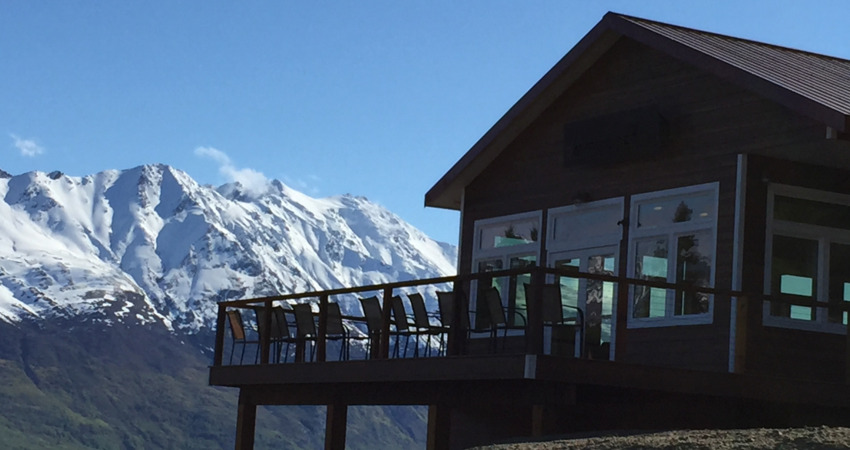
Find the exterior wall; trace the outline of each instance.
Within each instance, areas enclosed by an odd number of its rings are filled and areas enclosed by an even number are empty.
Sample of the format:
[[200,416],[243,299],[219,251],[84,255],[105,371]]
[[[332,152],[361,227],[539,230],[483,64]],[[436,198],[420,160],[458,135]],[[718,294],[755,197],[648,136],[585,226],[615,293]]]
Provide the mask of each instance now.
[[[746,372],[769,373],[795,377],[841,382],[845,380],[847,336],[778,327],[762,326],[763,312],[761,302],[751,302],[747,327]],[[841,169],[795,163],[766,157],[750,156],[748,163],[747,211],[745,221],[745,233],[743,291],[764,293],[766,230],[766,209],[769,183],[776,183],[841,193],[850,194],[850,171]]]
[[[564,94],[559,98],[530,126],[465,190],[459,272],[471,271],[474,222],[480,219],[568,205],[579,191],[587,192],[593,201],[623,196],[628,209],[630,195],[711,182],[719,182],[718,231],[715,255],[715,288],[731,289],[737,153],[776,154],[784,158],[801,157],[829,160],[836,145],[824,141],[825,128],[780,106],[631,40],[621,39]],[[717,371],[728,371],[730,307],[729,299],[715,299],[713,324],[633,329],[626,329],[627,307],[624,300],[618,303],[616,360]],[[670,132],[664,151],[643,160],[605,164],[565,165],[565,124],[575,121],[647,106],[654,107],[667,119]],[[624,272],[626,260],[621,257],[620,267]],[[848,159],[838,163],[850,166],[849,150]]]

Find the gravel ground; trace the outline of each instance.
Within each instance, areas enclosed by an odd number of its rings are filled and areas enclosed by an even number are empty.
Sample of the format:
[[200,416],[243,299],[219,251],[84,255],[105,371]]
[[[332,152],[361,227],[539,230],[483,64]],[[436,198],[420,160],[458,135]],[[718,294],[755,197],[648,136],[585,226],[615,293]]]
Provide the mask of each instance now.
[[717,449],[850,449],[850,428],[842,427],[817,427],[818,428],[714,430],[669,431],[650,433],[643,432],[623,433],[605,436],[560,438],[553,441],[503,444],[476,448],[480,450],[543,450],[566,449]]

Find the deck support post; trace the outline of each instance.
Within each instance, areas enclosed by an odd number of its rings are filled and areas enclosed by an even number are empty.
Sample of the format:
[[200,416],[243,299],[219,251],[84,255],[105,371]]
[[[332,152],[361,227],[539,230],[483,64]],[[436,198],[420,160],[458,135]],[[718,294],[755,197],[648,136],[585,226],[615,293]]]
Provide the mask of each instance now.
[[252,450],[254,446],[254,441],[256,417],[256,403],[254,403],[244,389],[240,389],[238,404],[235,450]]
[[329,404],[327,407],[325,438],[325,450],[344,450],[345,446],[347,419],[347,404]]
[[450,418],[451,409],[448,405],[442,404],[433,404],[428,406],[428,414],[427,429],[426,446],[427,450],[441,450],[449,448],[450,436],[450,427],[451,423]]

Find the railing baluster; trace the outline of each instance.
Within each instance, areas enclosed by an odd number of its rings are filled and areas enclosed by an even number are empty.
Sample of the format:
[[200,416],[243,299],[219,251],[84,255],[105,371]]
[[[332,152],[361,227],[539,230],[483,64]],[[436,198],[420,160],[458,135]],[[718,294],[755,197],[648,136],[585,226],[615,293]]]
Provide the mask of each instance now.
[[270,344],[272,305],[272,300],[266,300],[263,305],[264,313],[262,316],[263,324],[261,327],[258,323],[258,328],[265,331],[260,336],[260,344],[261,348],[260,359],[261,364],[269,364],[270,348]]

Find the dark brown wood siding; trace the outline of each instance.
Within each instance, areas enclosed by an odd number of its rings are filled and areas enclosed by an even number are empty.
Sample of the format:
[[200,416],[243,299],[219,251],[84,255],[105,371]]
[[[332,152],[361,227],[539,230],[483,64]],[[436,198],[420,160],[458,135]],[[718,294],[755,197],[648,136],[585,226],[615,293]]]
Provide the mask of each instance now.
[[[482,174],[466,187],[464,195],[460,272],[471,271],[474,224],[475,220],[569,205],[578,192],[587,193],[592,201],[621,196],[628,205],[630,195],[718,181],[720,188],[716,266],[716,288],[731,288],[737,155],[743,153],[774,155],[781,157],[835,162],[835,149],[848,143],[824,140],[825,127],[762,98],[631,40],[621,39],[564,94],[513,142]],[[626,329],[624,304],[619,304],[617,359],[621,361],[724,371],[728,368],[730,309],[728,299],[715,299],[713,324],[708,325]],[[659,112],[666,119],[669,132],[664,149],[638,160],[597,164],[565,164],[565,126],[576,121],[600,117],[636,108],[648,108]],[[838,163],[850,167],[849,150],[845,162],[840,155]]]
[[[747,333],[746,370],[752,372],[778,374],[788,376],[839,382],[844,379],[846,367],[846,336],[777,327],[766,327],[762,325],[763,311],[761,302],[753,302],[750,308]],[[768,188],[770,183],[783,184],[846,194],[850,194],[850,172],[841,169],[797,163],[761,156],[749,156],[748,161],[747,211],[745,221],[745,233],[743,291],[760,293],[765,291],[766,215]]]

